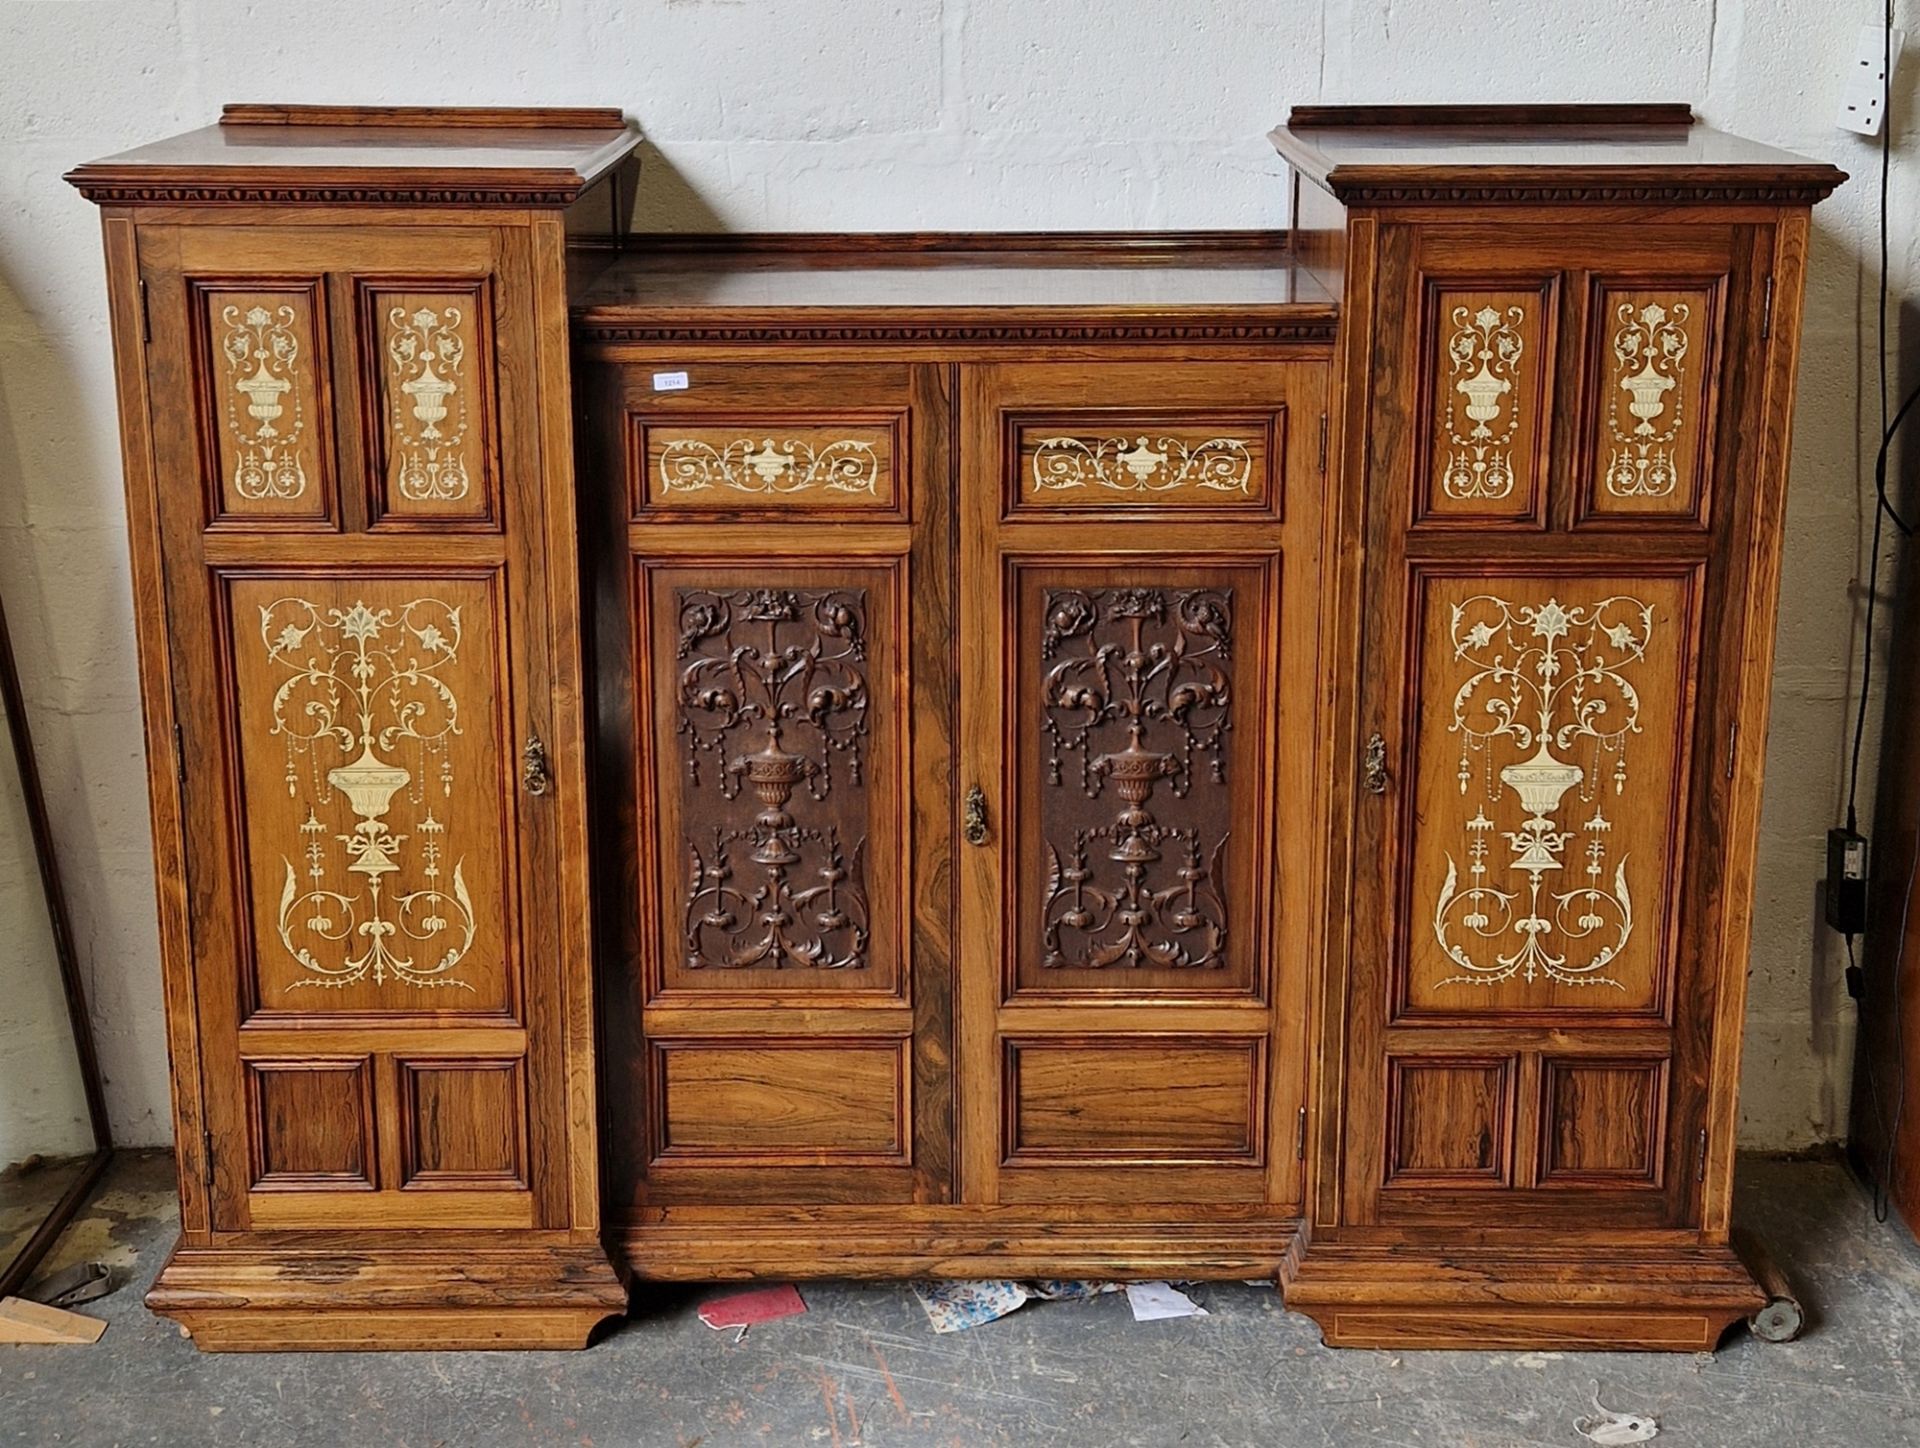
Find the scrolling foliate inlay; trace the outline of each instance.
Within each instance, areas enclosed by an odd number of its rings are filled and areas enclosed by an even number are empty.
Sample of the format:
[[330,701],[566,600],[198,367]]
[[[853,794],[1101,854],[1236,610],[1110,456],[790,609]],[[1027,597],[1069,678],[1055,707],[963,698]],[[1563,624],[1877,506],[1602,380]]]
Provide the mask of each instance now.
[[863,792],[863,752],[868,732],[868,606],[866,589],[678,590],[678,734],[685,744],[689,871],[685,923],[686,969],[864,969],[869,963],[870,924],[866,880],[866,836],[847,842],[835,818],[800,819],[841,791]]
[[[1228,920],[1221,879],[1228,839],[1227,737],[1231,724],[1232,592],[1224,588],[1048,589],[1041,648],[1047,791],[1075,791],[1084,803],[1043,802],[1047,879],[1040,914],[1043,968],[1219,968],[1226,963]],[[1066,780],[1066,755],[1079,756],[1074,779]],[[1167,823],[1176,808],[1187,823]],[[1118,807],[1103,805],[1110,790]]]
[[803,438],[759,439],[744,437],[719,445],[695,437],[667,440],[657,460],[660,495],[726,490],[747,494],[796,494],[822,489],[833,492],[876,496],[883,464],[872,443],[857,439],[835,439],[817,447]]
[[[1478,806],[1462,828],[1466,879],[1452,851],[1433,909],[1431,931],[1456,972],[1436,985],[1489,985],[1514,979],[1626,990],[1611,972],[1637,926],[1626,851],[1613,848],[1613,803],[1629,791],[1628,741],[1642,730],[1641,677],[1654,631],[1654,607],[1638,598],[1618,593],[1589,604],[1518,602],[1483,592],[1453,603],[1448,617],[1454,691],[1449,731],[1461,737],[1457,776],[1460,792]],[[1501,830],[1493,817],[1507,810],[1510,795],[1524,815],[1516,829]]]
[[225,420],[229,446],[230,480],[235,496],[246,501],[299,499],[307,490],[308,480],[301,456],[307,423],[299,368],[304,367],[299,317],[292,305],[227,305],[221,310],[219,348],[226,365]]
[[1612,447],[1604,477],[1607,491],[1616,498],[1657,499],[1672,496],[1681,480],[1674,444],[1687,423],[1685,372],[1690,346],[1688,327],[1693,308],[1685,301],[1619,302],[1615,312],[1616,329],[1611,339],[1616,395],[1611,398],[1606,412]]
[[[289,595],[260,606],[260,636],[269,667],[280,681],[270,703],[271,732],[285,739],[287,794],[309,790],[296,863],[284,855],[285,881],[277,907],[278,937],[305,974],[287,986],[345,987],[364,980],[428,987],[473,988],[453,974],[474,944],[477,921],[460,857],[449,863],[448,825],[434,811],[449,812],[456,784],[449,743],[461,732],[460,703],[445,676],[455,669],[462,644],[461,609],[429,596],[386,607],[357,600],[343,609]],[[345,834],[320,818],[341,798],[357,820]],[[389,813],[402,794],[413,818],[408,833],[396,833]]]
[[1212,437],[1191,444],[1171,435],[1094,438],[1060,435],[1034,439],[1030,471],[1032,492],[1042,494],[1097,486],[1114,492],[1163,493],[1193,487],[1226,493],[1249,494],[1254,464],[1253,454],[1245,442],[1232,437]]
[[1488,304],[1473,308],[1459,305],[1452,310],[1446,346],[1448,392],[1444,412],[1448,450],[1439,476],[1445,497],[1458,501],[1506,499],[1515,487],[1514,445],[1521,428],[1522,399],[1517,385],[1525,352],[1525,308],[1519,305],[1496,306]]
[[390,411],[392,485],[400,498],[412,503],[445,503],[466,500],[472,488],[466,452],[472,416],[467,351],[467,316],[461,307],[392,306],[387,315],[388,392]]

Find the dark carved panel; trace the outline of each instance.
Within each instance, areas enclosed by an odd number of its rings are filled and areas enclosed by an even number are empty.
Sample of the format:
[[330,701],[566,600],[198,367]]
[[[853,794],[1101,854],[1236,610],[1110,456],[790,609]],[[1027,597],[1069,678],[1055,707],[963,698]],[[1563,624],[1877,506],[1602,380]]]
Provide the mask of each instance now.
[[1043,968],[1216,968],[1225,964],[1228,923],[1222,869],[1230,831],[1227,737],[1231,722],[1231,589],[1187,588],[1048,589],[1040,645],[1045,762],[1041,825],[1048,870],[1040,924]]
[[678,735],[684,741],[685,825],[689,878],[685,921],[686,969],[862,969],[869,961],[863,749],[868,732],[866,589],[678,589]]

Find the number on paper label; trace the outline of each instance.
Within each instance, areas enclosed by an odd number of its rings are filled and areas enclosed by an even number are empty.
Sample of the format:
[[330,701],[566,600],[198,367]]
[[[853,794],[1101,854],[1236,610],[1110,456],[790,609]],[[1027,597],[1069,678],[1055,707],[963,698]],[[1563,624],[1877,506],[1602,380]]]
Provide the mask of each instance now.
[[689,386],[689,374],[685,371],[675,371],[673,372],[655,372],[652,377],[653,390],[657,392],[687,390]]

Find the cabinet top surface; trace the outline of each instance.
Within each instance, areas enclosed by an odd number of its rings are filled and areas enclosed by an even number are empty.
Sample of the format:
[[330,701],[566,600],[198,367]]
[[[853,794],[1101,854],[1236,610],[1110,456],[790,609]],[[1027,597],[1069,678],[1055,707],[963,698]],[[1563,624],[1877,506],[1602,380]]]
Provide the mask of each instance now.
[[1524,201],[1713,201],[1811,204],[1847,178],[1838,168],[1696,123],[1686,105],[1318,106],[1295,108],[1287,123],[1270,134],[1275,146],[1302,176],[1349,203]]
[[378,108],[245,105],[226,107],[221,122],[86,163],[66,178],[91,199],[105,203],[311,202],[476,205],[564,205],[633,150],[640,139],[614,108]]
[[1330,335],[1338,307],[1323,283],[1268,233],[1167,233],[1132,235],[952,235],[648,237],[624,251],[588,250],[575,253],[570,291],[577,329],[618,337],[670,326],[918,328],[950,326],[1062,326],[1081,316],[1104,327],[1232,326],[1297,336]]

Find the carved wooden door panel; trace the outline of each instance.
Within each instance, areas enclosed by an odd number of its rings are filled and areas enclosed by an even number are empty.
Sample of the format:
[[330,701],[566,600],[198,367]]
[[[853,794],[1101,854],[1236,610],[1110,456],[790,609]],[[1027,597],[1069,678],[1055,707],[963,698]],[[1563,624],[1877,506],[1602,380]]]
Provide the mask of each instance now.
[[873,1203],[946,1200],[950,1194],[947,1021],[952,811],[950,801],[952,519],[945,368],[901,363],[731,362],[680,353],[657,360],[620,353],[620,365],[590,371],[598,468],[625,483],[600,489],[620,514],[602,519],[596,572],[626,606],[601,609],[598,786],[614,825],[607,841],[603,938],[612,943],[605,983],[611,1214],[631,1226],[674,1204]]
[[530,284],[524,235],[480,226],[363,231],[318,226],[143,228],[141,250],[154,395],[181,404],[155,408],[175,708],[181,734],[190,898],[215,1228],[535,1226],[564,1220],[566,1184],[536,1124],[565,1120],[564,1082],[539,1028],[553,1019],[553,967],[564,938],[539,892],[556,870],[545,759],[547,654],[541,498],[525,309],[507,303]]
[[1299,1200],[1300,1011],[1310,944],[1308,893],[1316,778],[1314,626],[1323,363],[1179,361],[983,365],[965,373],[959,790],[962,798],[959,1036],[962,1180],[968,1201],[1014,1203],[1238,1203],[1289,1211]]
[[1353,1001],[1345,1178],[1351,1220],[1385,1223],[1453,1217],[1478,1227],[1585,1219],[1654,1228],[1693,1221],[1704,1142],[1717,878],[1711,831],[1734,719],[1717,714],[1720,624],[1742,572],[1741,418],[1756,416],[1758,390],[1731,361],[1756,327],[1750,234],[1728,226],[1501,229],[1498,249],[1468,225],[1385,231],[1379,304],[1409,319],[1375,354],[1376,387],[1404,399],[1396,419],[1372,438],[1352,931]]

